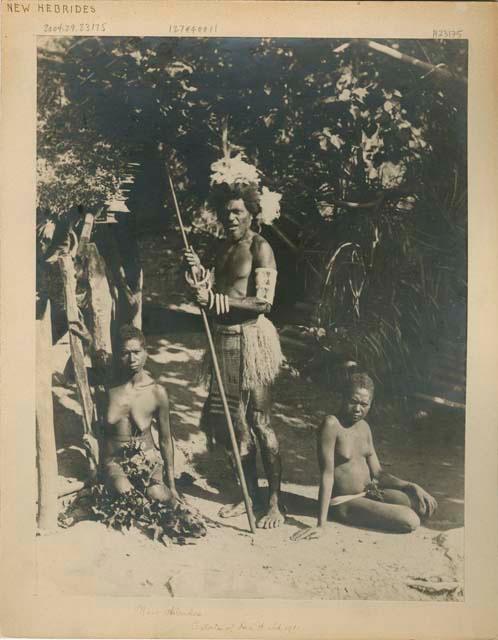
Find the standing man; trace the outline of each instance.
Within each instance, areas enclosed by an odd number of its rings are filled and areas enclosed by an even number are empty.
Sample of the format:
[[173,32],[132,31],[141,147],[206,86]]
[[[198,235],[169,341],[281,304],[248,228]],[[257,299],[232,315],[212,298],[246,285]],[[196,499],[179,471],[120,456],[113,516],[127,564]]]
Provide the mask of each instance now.
[[[281,477],[281,463],[278,440],[270,423],[271,399],[271,387],[277,375],[283,358],[276,329],[266,316],[271,310],[275,292],[277,272],[273,251],[268,242],[251,228],[253,219],[261,213],[260,193],[256,185],[241,184],[229,185],[225,183],[218,190],[215,206],[220,221],[224,227],[226,238],[217,253],[213,272],[208,272],[200,263],[198,256],[192,250],[186,251],[186,261],[196,270],[201,286],[190,283],[195,292],[195,299],[213,318],[213,336],[225,391],[237,439],[248,490],[254,505],[258,507],[258,484],[256,466],[256,441],[258,442],[269,487],[269,500],[257,525],[262,528],[275,528],[285,521],[279,504]],[[230,441],[219,390],[212,372],[208,398],[202,415],[208,434],[230,451]],[[240,515],[246,509],[242,501],[221,508],[220,517]]]

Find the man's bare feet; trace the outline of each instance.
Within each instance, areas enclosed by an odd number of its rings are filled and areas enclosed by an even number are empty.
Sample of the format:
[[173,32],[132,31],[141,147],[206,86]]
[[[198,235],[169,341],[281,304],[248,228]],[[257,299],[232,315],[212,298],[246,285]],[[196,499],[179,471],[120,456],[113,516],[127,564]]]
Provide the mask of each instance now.
[[234,517],[239,516],[246,513],[246,509],[244,501],[241,501],[237,503],[232,503],[225,505],[221,507],[218,513],[219,517],[224,518]]
[[285,517],[278,507],[279,506],[274,505],[270,506],[266,514],[261,517],[257,523],[257,527],[267,529],[280,527],[285,521]]

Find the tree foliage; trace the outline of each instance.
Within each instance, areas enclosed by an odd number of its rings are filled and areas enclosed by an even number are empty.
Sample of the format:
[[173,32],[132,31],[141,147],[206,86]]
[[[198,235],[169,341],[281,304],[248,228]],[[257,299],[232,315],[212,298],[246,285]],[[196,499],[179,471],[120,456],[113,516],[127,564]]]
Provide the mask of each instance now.
[[[418,179],[424,161],[434,149],[433,128],[449,123],[453,104],[451,87],[444,90],[429,79],[419,79],[418,73],[357,44],[341,50],[344,41],[317,39],[243,39],[61,38],[47,42],[39,54],[39,150],[41,184],[56,184],[50,195],[60,208],[65,197],[70,205],[92,201],[111,191],[136,147],[165,143],[176,160],[180,183],[201,200],[207,193],[210,164],[221,155],[221,129],[223,120],[228,119],[231,143],[241,146],[268,178],[283,192],[289,212],[332,214],[328,208],[319,204],[320,194],[329,192],[343,201]],[[454,42],[422,44],[412,41],[391,44],[413,54],[430,47],[435,64],[464,65],[465,47]],[[54,206],[46,193],[41,188],[40,201],[43,206]],[[62,196],[56,191],[70,191]]]
[[[466,281],[466,85],[439,78],[437,72],[425,72],[368,48],[365,42],[333,39],[187,38],[109,38],[61,38],[45,42],[39,49],[38,205],[60,216],[77,204],[89,208],[101,206],[115,194],[134,161],[142,166],[135,183],[147,194],[140,199],[135,188],[136,217],[151,220],[167,201],[164,166],[157,144],[164,143],[183,211],[197,223],[213,229],[213,220],[203,207],[209,190],[210,165],[223,154],[222,127],[227,122],[231,147],[243,149],[266,178],[268,186],[282,194],[280,229],[301,251],[321,251],[326,257],[318,272],[346,242],[358,247],[355,267],[343,252],[322,291],[322,312],[330,305],[325,327],[332,342],[345,332],[357,351],[363,351],[370,363],[402,363],[429,332],[441,331],[449,316],[464,304]],[[466,75],[467,53],[466,41],[390,40],[382,44],[435,65],[443,65],[458,77]],[[378,370],[379,377],[386,373],[385,365]]]

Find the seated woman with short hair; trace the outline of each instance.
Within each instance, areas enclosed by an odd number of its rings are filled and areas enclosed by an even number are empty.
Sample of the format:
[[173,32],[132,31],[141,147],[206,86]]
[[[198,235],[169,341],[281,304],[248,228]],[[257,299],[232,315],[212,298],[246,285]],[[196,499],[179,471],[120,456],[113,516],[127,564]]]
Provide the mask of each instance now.
[[345,389],[342,406],[337,416],[331,415],[326,417],[318,433],[318,457],[321,476],[318,500],[318,526],[296,532],[292,538],[296,540],[317,538],[322,535],[330,512],[330,518],[350,525],[401,533],[410,532],[418,527],[421,518],[431,517],[437,506],[436,500],[417,484],[400,479],[383,471],[375,450],[371,431],[366,419],[373,400],[374,384],[368,374],[354,373],[350,377]]

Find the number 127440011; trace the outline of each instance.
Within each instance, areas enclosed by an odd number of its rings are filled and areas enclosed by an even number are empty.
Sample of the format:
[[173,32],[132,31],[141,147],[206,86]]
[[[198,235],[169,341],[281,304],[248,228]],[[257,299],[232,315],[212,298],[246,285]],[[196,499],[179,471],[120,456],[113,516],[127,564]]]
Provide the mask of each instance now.
[[218,28],[217,24],[206,25],[206,24],[197,25],[193,24],[169,24],[169,33],[179,34],[212,34],[217,33]]

